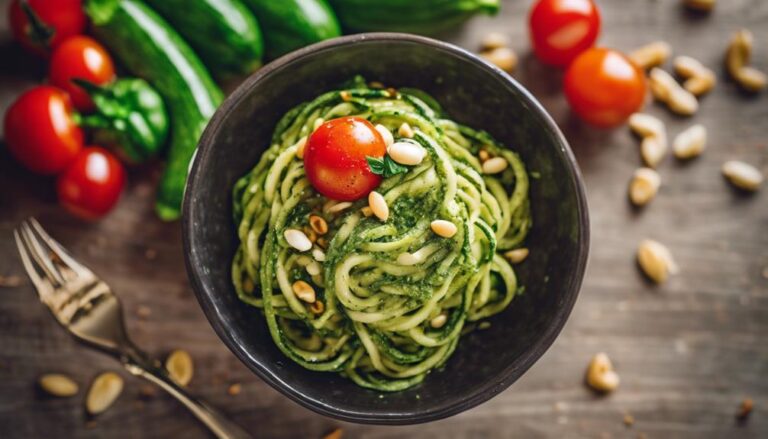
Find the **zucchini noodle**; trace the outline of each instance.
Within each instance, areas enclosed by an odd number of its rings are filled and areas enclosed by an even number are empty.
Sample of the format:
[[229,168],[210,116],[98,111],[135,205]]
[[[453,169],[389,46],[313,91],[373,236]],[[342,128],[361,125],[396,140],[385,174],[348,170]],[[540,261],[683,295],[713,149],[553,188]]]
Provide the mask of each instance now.
[[[528,175],[518,155],[497,142],[487,133],[462,126],[447,118],[435,100],[420,90],[373,88],[358,77],[342,90],[330,91],[289,111],[277,125],[269,147],[255,167],[234,186],[234,211],[240,243],[232,265],[233,283],[240,300],[262,310],[274,342],[285,355],[307,369],[340,373],[359,385],[381,391],[400,391],[420,383],[430,371],[444,364],[456,348],[461,336],[478,321],[503,311],[520,291],[514,270],[501,254],[522,245],[531,224]],[[414,130],[412,139],[428,152],[423,161],[404,172],[385,178],[377,189],[391,210],[387,222],[366,214],[367,199],[341,205],[322,196],[310,185],[297,151],[320,123],[343,116],[357,116],[388,128],[398,141],[398,128],[405,122]],[[286,229],[304,230],[314,244],[311,251],[300,252],[288,244],[283,234]],[[500,174],[484,175],[480,157],[501,157],[509,164]],[[436,219],[448,220],[459,228],[450,239],[436,235],[429,225]],[[301,279],[316,291],[313,304],[301,299],[291,286]],[[329,228],[321,235],[311,230],[309,215],[322,216]]]

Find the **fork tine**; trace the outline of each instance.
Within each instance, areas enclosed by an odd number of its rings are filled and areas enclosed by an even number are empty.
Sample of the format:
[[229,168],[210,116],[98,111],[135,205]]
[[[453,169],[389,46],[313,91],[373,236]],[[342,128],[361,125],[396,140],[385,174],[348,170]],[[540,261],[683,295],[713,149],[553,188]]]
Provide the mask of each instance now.
[[34,217],[30,217],[27,221],[40,237],[45,242],[56,257],[59,258],[63,265],[81,276],[88,275],[93,275],[90,269],[78,262],[72,257],[71,257],[66,249],[49,235]]
[[64,280],[62,275],[54,266],[50,256],[35,236],[34,233],[26,221],[21,224],[21,235],[25,242],[28,250],[32,257],[37,263],[48,278],[54,285],[59,286],[64,284]]
[[21,259],[24,267],[30,279],[38,291],[41,291],[46,287],[38,272],[31,260],[29,253],[18,231],[19,230],[14,230],[14,236]]

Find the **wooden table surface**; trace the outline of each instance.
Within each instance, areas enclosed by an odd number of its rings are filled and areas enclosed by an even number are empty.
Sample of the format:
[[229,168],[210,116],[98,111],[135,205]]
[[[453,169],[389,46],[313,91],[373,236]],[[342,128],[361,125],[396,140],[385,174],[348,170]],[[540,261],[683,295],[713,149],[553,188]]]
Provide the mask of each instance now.
[[[346,424],[319,416],[291,402],[250,373],[219,340],[204,317],[189,286],[184,269],[179,224],[163,224],[154,217],[151,204],[159,167],[152,165],[130,170],[130,184],[117,210],[102,222],[86,224],[68,216],[57,207],[51,181],[22,171],[4,151],[0,153],[0,276],[23,275],[10,232],[23,219],[34,214],[61,242],[111,284],[125,302],[129,331],[140,346],[159,357],[178,347],[190,351],[195,361],[195,376],[189,387],[260,438],[318,438],[332,428],[343,427],[346,438],[484,438],[489,437],[768,438],[768,187],[753,196],[740,195],[726,184],[718,170],[726,159],[742,159],[768,172],[768,92],[754,98],[739,93],[731,83],[721,80],[693,119],[676,118],[654,103],[646,110],[663,118],[672,136],[695,121],[708,127],[710,145],[703,156],[685,165],[669,159],[659,167],[664,183],[657,199],[640,213],[630,208],[625,195],[628,178],[639,164],[638,143],[624,127],[607,132],[590,129],[571,116],[560,90],[561,73],[540,65],[529,52],[525,17],[530,1],[509,0],[498,17],[476,19],[446,39],[475,50],[483,34],[494,29],[509,34],[522,62],[515,76],[536,95],[559,123],[573,147],[586,180],[592,221],[592,250],[583,289],[569,322],[555,344],[525,376],[493,400],[460,415],[426,425],[387,427]],[[81,347],[62,331],[40,304],[26,278],[20,286],[0,288],[0,435],[7,437],[204,437],[208,435],[178,403],[162,393],[150,398],[140,396],[143,382],[126,374],[115,361]],[[603,16],[602,44],[628,50],[659,38],[670,42],[676,53],[691,55],[718,70],[730,34],[742,26],[755,33],[755,65],[768,71],[768,2],[763,0],[721,0],[712,16],[685,14],[677,0],[600,0]],[[126,378],[126,387],[117,404],[93,421],[84,416],[83,392],[71,399],[50,399],[35,389],[36,376],[53,371],[71,374],[84,390],[96,373],[114,369]],[[45,68],[23,57],[4,26],[0,31],[0,109],[3,113],[15,96],[43,76]],[[652,287],[639,273],[634,261],[635,246],[642,238],[655,238],[670,247],[682,271],[663,287]],[[600,398],[583,386],[583,374],[589,358],[603,350],[613,359],[621,378],[620,390]],[[747,423],[737,423],[734,414],[745,397],[753,398],[756,407]],[[230,384],[242,384],[240,394],[227,394]],[[623,424],[625,413],[635,418],[634,426]],[[0,10],[6,11],[8,0],[1,0]]]

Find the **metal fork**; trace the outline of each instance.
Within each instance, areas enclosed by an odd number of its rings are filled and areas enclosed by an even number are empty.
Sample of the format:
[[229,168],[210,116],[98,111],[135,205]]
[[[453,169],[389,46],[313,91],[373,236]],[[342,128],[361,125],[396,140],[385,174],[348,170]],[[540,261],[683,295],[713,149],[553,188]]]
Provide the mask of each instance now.
[[33,217],[24,222],[13,232],[23,264],[42,301],[50,310],[59,323],[78,340],[118,359],[131,374],[142,377],[161,387],[181,402],[218,438],[250,438],[247,433],[218,412],[194,398],[172,380],[159,361],[151,359],[134,345],[127,335],[120,302],[109,286],[86,267],[78,262],[57,242],[51,238]]

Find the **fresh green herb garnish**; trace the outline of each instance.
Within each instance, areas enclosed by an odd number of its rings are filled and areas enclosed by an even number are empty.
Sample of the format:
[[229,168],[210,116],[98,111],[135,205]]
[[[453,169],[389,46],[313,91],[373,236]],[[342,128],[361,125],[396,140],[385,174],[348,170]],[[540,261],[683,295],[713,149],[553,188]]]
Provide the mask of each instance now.
[[372,173],[383,176],[385,179],[398,174],[408,172],[408,167],[399,164],[393,160],[386,154],[382,159],[369,156],[365,157]]

